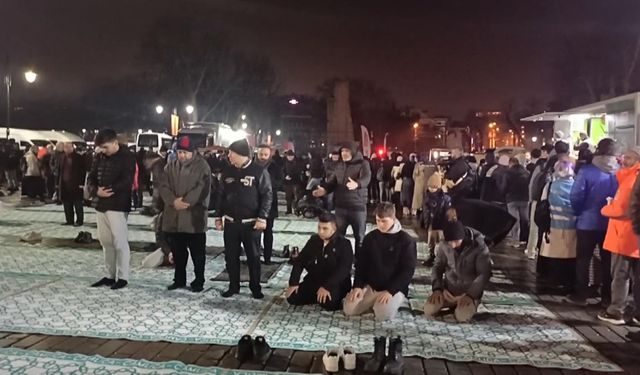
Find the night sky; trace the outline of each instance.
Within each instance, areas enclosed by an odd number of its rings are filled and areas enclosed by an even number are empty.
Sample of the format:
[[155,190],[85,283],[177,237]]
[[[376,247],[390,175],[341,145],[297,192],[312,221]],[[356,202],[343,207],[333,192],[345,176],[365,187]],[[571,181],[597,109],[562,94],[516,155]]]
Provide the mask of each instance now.
[[354,76],[372,80],[389,89],[399,104],[419,106],[435,114],[463,115],[467,109],[494,109],[511,99],[526,100],[534,97],[544,102],[552,99],[552,63],[564,40],[577,35],[593,35],[606,28],[617,28],[630,32],[640,24],[640,1],[539,0],[481,1],[365,1],[185,0],[0,0],[0,58],[9,54],[15,69],[32,66],[42,75],[38,85],[27,89],[15,85],[16,95],[63,99],[77,97],[87,90],[135,72],[138,68],[136,58],[142,37],[155,20],[168,14],[206,14],[212,23],[225,30],[240,49],[267,54],[276,68],[282,94],[292,92],[314,94],[319,83],[332,76]]

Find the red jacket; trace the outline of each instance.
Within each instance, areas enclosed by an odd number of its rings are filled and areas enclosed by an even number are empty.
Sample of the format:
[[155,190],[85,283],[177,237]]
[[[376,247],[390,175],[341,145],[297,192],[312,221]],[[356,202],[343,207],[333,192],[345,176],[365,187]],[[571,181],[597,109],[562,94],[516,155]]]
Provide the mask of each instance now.
[[640,164],[636,164],[635,166],[622,169],[617,172],[617,177],[619,186],[614,198],[610,204],[604,206],[601,210],[602,215],[610,219],[609,221],[604,244],[605,249],[613,253],[629,257],[640,258],[640,253],[638,247],[638,239],[634,233],[631,218],[629,214],[629,209],[633,187],[640,169]]

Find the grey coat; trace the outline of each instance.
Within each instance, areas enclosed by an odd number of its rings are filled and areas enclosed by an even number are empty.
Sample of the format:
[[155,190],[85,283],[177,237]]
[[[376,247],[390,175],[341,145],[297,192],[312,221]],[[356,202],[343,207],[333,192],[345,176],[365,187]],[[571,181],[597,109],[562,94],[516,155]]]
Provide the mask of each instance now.
[[463,244],[462,250],[457,250],[451,247],[445,242],[441,242],[436,249],[436,258],[434,266],[432,270],[433,290],[446,290],[455,296],[465,294],[473,299],[477,301],[481,299],[483,293],[489,282],[492,272],[492,265],[488,248],[481,233],[473,229],[467,227],[467,239]]
[[[211,185],[211,173],[208,163],[196,153],[190,161],[181,164],[178,160],[171,161],[166,165],[164,174],[159,181],[160,195],[164,204],[164,208],[162,220],[162,231],[172,233],[203,233],[207,231],[208,208]],[[173,207],[173,203],[177,197],[182,197],[184,201],[190,205],[188,209],[178,211]]]

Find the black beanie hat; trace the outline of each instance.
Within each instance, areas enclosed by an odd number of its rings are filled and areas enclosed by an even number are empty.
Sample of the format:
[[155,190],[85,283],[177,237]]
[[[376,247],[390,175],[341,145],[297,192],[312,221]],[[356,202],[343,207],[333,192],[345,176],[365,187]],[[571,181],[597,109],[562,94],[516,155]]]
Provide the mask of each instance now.
[[251,155],[251,151],[248,143],[245,139],[241,139],[234,142],[229,146],[229,150],[233,152],[242,156],[248,157]]
[[455,220],[456,221],[450,221],[446,222],[443,229],[444,239],[446,241],[450,241],[463,240],[465,237],[465,228],[463,224],[459,221]]
[[190,152],[194,152],[196,147],[194,143],[193,143],[188,135],[184,135],[180,137],[179,138],[177,144],[177,150],[181,150]]

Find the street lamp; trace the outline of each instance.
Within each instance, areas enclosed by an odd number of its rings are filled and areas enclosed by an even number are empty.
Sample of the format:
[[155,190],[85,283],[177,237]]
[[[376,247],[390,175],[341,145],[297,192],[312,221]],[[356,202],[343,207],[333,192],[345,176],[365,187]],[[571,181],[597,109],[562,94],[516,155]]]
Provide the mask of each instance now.
[[417,122],[416,121],[413,125],[414,133],[414,152],[417,152],[417,146],[418,134],[417,132],[419,127],[419,123]]
[[247,116],[244,114],[241,115],[241,120],[244,120],[242,121],[246,120]]
[[[12,79],[10,71],[7,71],[4,78],[4,81],[6,88],[6,134],[7,138],[9,138],[10,127],[11,115],[11,91]],[[24,74],[25,79],[27,83],[31,84],[35,82],[37,78],[37,74],[32,70],[27,70]]]
[[155,108],[156,113],[158,114],[162,114],[164,110],[163,106],[161,105],[157,105]]
[[185,109],[187,113],[187,114],[191,115],[194,111],[195,109],[193,105],[187,105],[185,108]]
[[280,136],[281,134],[281,130],[279,129],[277,129],[275,133],[277,135],[275,136]]
[[300,104],[299,103],[299,101],[294,98],[293,98],[289,100],[289,104],[294,105]]
[[536,141],[537,143],[538,138],[535,136],[534,135],[531,139],[531,141],[535,143]]
[[243,122],[241,125],[242,129],[245,130],[247,129],[248,125],[246,122]]

